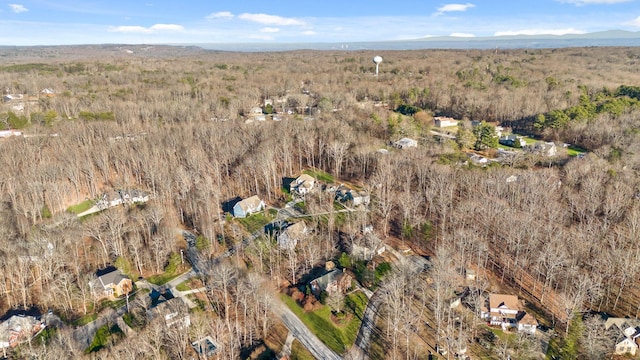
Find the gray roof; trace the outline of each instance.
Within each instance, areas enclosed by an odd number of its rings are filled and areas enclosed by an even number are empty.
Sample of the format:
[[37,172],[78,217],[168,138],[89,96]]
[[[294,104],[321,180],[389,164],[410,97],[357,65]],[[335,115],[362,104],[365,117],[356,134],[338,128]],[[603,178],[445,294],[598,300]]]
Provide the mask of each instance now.
[[117,285],[121,281],[128,278],[124,275],[118,270],[115,270],[108,273],[102,275],[98,277],[99,281],[100,281],[102,286],[105,287],[111,284]]

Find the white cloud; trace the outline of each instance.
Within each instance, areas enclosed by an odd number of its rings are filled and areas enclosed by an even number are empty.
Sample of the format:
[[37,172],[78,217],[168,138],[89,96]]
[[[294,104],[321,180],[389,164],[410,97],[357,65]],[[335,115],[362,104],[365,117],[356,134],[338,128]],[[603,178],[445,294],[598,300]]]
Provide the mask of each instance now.
[[217,19],[215,18],[230,19],[234,17],[234,16],[231,12],[227,11],[220,11],[222,12],[218,12],[212,13],[205,17],[207,19]]
[[299,26],[306,24],[304,22],[293,18],[286,18],[274,15],[263,14],[259,14],[243,13],[238,16],[238,18],[244,20],[258,23],[266,25],[290,26],[295,25]]
[[308,31],[303,31],[302,34],[307,36],[311,36],[316,35],[316,32],[311,30],[306,30]]
[[136,26],[122,26],[112,27],[108,29],[109,32],[130,33],[137,33],[148,34],[155,33],[161,31],[183,31],[184,29],[183,25],[169,24],[156,24],[150,27]]
[[182,31],[184,30],[184,26],[175,24],[156,24],[150,27],[151,30],[170,31]]
[[640,27],[640,16],[638,16],[638,17],[632,20],[625,23],[625,25],[628,25],[636,27]]
[[276,33],[280,31],[280,29],[279,28],[269,27],[264,27],[266,28],[262,28],[260,31],[264,33]]
[[465,4],[447,4],[442,6],[437,9],[436,15],[440,15],[445,13],[448,12],[463,12],[471,8],[475,7],[475,5],[471,3],[467,3]]
[[468,38],[475,37],[475,35],[474,34],[466,33],[452,33],[448,36],[455,37],[461,37]]
[[494,36],[503,36],[526,35],[555,35],[578,34],[582,34],[586,33],[585,31],[574,29],[576,28],[567,28],[565,29],[529,29],[515,30],[499,31],[494,33]]
[[8,4],[8,5],[14,13],[21,13],[29,11],[25,6],[18,4]]
[[573,4],[579,6],[593,4],[614,4],[628,2],[633,1],[631,0],[559,0],[559,2]]

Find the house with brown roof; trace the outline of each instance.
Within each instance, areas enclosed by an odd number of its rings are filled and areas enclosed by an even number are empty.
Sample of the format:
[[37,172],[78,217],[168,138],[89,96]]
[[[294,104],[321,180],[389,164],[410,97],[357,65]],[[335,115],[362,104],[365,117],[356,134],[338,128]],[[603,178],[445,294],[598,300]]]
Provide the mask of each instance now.
[[189,308],[182,297],[174,297],[160,302],[155,306],[147,310],[147,316],[150,321],[157,318],[163,318],[165,325],[169,328],[185,329],[191,325],[191,321],[189,313]]
[[240,201],[233,206],[233,213],[234,217],[243,218],[247,217],[253,213],[258,212],[264,209],[266,205],[265,205],[264,201],[260,199],[257,195],[255,195]]
[[307,174],[303,174],[296,178],[290,185],[291,192],[295,192],[300,195],[305,195],[311,191],[315,185],[316,179],[311,176]]
[[41,321],[32,316],[20,315],[13,315],[8,319],[0,323],[0,348],[6,349],[4,348],[14,347],[23,342],[27,341],[37,334],[45,328],[45,324]]
[[311,290],[317,297],[322,291],[326,291],[328,294],[345,293],[351,286],[353,278],[347,273],[340,269],[334,269],[315,279],[310,282]]
[[623,355],[628,354],[635,356],[639,348],[638,339],[640,336],[640,321],[633,319],[608,317],[605,322],[605,330],[613,332],[613,336],[617,339],[615,340],[614,355]]
[[291,250],[295,249],[298,242],[304,240],[305,236],[310,232],[306,225],[305,221],[301,221],[288,226],[277,236],[277,242],[280,248]]
[[490,294],[488,301],[489,308],[483,308],[481,314],[484,319],[488,321],[489,325],[496,326],[500,326],[503,330],[514,329],[520,332],[535,334],[538,324],[536,319],[531,315],[522,310],[517,296],[502,294]]

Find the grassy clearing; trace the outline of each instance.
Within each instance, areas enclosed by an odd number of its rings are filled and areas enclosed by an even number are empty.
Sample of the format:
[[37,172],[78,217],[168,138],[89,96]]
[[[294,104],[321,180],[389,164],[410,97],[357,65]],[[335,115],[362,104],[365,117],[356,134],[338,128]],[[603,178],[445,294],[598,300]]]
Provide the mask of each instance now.
[[86,200],[78,204],[74,205],[73,205],[67,208],[67,212],[69,212],[77,215],[78,214],[83,212],[89,209],[94,206],[95,202],[92,200]]
[[570,156],[577,156],[581,154],[583,154],[587,152],[587,150],[579,147],[575,146],[572,145],[567,148],[567,154]]
[[306,312],[292,299],[288,296],[282,295],[283,301],[314,334],[330,348],[337,353],[343,354],[355,341],[367,303],[367,298],[362,292],[357,292],[347,296],[345,300],[347,309],[354,315],[347,324],[341,326],[334,323],[331,319],[331,310],[327,305],[315,311],[311,312]]
[[315,358],[298,340],[294,340],[292,344],[291,351],[291,355],[290,359],[293,360],[314,360]]
[[191,290],[191,287],[189,285],[190,280],[185,280],[185,281],[177,285],[176,288],[179,291],[186,291]]
[[111,327],[105,325],[97,330],[93,340],[89,347],[85,351],[86,354],[97,352],[111,343],[116,341],[124,336],[124,334],[120,328],[116,324]]
[[171,253],[170,257],[164,273],[153,275],[147,278],[146,280],[151,283],[157,285],[163,285],[168,282],[180,275],[184,267],[182,264],[181,256],[177,253]]
[[98,316],[97,314],[93,313],[85,315],[74,321],[73,320],[73,325],[80,326],[82,326],[92,322],[96,320]]
[[180,275],[179,273],[169,273],[165,272],[165,273],[158,274],[147,277],[146,280],[150,283],[160,286],[165,284]]
[[244,218],[238,218],[237,221],[242,224],[249,233],[253,233],[260,230],[272,220],[276,217],[272,212],[268,211],[265,213],[256,213]]
[[315,178],[319,181],[329,184],[331,184],[335,182],[335,178],[330,174],[321,170],[317,169],[308,169],[303,171],[303,173],[304,173],[311,176]]

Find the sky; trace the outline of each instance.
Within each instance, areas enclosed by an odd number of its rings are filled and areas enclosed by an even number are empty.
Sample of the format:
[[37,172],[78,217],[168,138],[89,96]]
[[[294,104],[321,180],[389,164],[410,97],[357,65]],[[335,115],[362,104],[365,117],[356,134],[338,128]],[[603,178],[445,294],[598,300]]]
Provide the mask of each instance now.
[[453,2],[425,0],[375,0],[371,1],[349,0],[237,0],[233,1],[205,0],[108,0],[15,0],[8,2],[0,2],[0,45],[56,45],[79,44],[190,44],[213,43],[299,43],[328,42],[332,43],[391,40],[406,40],[437,36],[479,37],[524,34],[576,34],[609,30],[640,31],[640,0],[517,0],[507,1],[485,0]]

